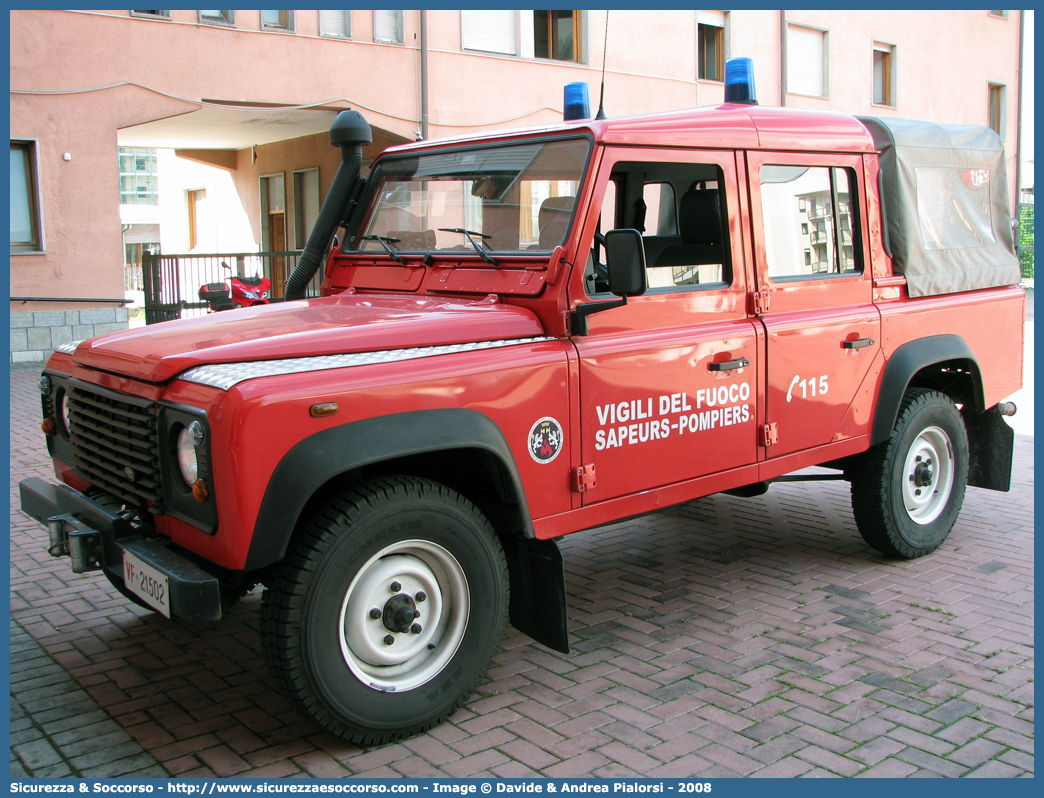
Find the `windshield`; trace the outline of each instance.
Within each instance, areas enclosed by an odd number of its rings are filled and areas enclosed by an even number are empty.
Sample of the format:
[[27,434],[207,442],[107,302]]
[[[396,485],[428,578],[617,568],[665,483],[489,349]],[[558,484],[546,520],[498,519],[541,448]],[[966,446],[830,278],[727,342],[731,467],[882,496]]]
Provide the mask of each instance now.
[[549,251],[565,241],[590,148],[588,139],[568,139],[476,148],[392,158],[379,162],[369,180],[375,187],[361,225],[345,250],[366,252],[453,251],[475,252],[477,247],[497,253]]

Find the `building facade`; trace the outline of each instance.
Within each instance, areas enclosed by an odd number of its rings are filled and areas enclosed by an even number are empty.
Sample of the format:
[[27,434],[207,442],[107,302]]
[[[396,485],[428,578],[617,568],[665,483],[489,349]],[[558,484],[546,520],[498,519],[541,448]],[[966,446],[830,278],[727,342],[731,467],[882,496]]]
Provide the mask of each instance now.
[[159,245],[189,253],[300,250],[339,163],[339,152],[328,144],[327,130],[338,110],[360,109],[374,129],[375,142],[363,152],[368,161],[388,145],[412,140],[552,123],[561,120],[564,84],[585,80],[596,106],[603,74],[606,113],[621,116],[722,103],[724,61],[734,55],[754,58],[759,103],[993,126],[1005,141],[1013,203],[1017,184],[1023,17],[1021,11],[517,11],[513,10],[353,11],[74,11],[16,10],[11,12],[11,302],[12,362],[40,361],[63,342],[126,326],[124,263]]

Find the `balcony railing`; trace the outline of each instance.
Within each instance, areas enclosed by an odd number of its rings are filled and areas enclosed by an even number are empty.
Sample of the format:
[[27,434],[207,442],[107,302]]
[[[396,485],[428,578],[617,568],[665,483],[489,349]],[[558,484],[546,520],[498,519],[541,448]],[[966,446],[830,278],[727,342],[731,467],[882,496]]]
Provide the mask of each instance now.
[[[146,324],[209,313],[208,305],[199,299],[198,292],[203,284],[227,282],[233,274],[248,277],[266,276],[272,283],[269,296],[274,301],[280,301],[284,298],[285,283],[301,255],[301,251],[200,254],[142,254],[142,283],[144,291]],[[306,296],[318,296],[323,273],[320,269],[306,288]]]

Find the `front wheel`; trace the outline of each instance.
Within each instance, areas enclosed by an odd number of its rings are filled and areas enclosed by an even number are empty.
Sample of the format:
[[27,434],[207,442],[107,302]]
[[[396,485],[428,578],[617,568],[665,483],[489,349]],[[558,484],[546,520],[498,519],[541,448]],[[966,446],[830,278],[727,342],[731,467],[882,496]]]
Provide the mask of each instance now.
[[852,474],[852,498],[854,514],[859,531],[869,545],[886,555],[908,559],[922,556],[934,550],[946,539],[956,522],[965,494],[968,465],[967,433],[961,415],[951,400],[941,393],[925,389],[910,389],[904,397],[891,438],[868,451]]
[[395,477],[367,481],[317,509],[295,536],[282,566],[264,595],[262,605],[262,639],[266,660],[282,691],[318,726],[359,744],[380,744],[421,732],[443,721],[462,703],[487,670],[506,626],[508,601],[506,559],[493,528],[473,504],[439,484],[418,478]]

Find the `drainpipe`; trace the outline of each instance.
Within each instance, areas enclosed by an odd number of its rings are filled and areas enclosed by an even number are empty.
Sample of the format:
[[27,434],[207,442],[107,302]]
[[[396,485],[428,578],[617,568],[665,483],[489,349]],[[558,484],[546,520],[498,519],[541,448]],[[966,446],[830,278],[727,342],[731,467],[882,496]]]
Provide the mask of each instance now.
[[428,140],[428,99],[427,30],[426,11],[422,9],[420,13],[421,83],[421,140]]
[[[122,248],[121,259],[124,266],[124,271],[126,268],[126,234],[134,225],[127,224],[121,226],[121,240]],[[126,283],[126,272],[124,278]]]
[[787,83],[787,72],[786,68],[787,64],[787,31],[786,12],[781,9],[780,14],[780,85],[781,90],[780,101],[781,108],[786,106]]
[[1016,161],[1016,175],[1015,212],[1014,217],[1016,221],[1016,251],[1018,248],[1019,232],[1019,207],[1021,203],[1021,177],[1022,137],[1023,92],[1024,80],[1024,49],[1025,27],[1025,8],[1020,12],[1019,67],[1019,79],[1017,101]]

